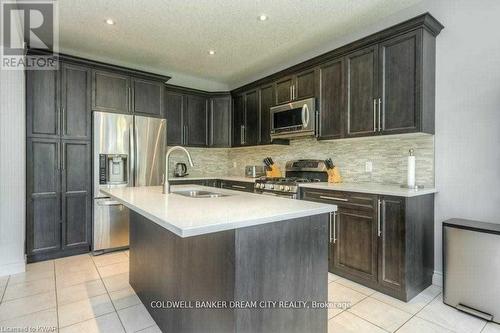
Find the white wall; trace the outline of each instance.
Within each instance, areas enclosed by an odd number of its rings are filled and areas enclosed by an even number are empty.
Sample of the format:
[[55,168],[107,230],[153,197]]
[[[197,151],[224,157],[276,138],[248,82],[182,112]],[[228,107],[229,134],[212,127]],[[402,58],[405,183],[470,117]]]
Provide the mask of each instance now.
[[[20,70],[0,70],[0,276],[22,272],[25,268],[24,244],[25,238],[25,93],[24,72]],[[23,40],[19,30],[19,41]]]

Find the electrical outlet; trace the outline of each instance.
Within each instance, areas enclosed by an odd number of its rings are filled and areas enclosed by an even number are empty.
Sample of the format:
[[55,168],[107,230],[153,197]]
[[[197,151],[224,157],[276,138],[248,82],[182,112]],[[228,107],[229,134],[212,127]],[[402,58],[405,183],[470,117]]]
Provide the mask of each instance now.
[[234,161],[233,164],[233,168],[237,168],[237,162]]
[[365,163],[365,172],[369,173],[373,172],[373,165],[372,161],[368,161],[366,162]]

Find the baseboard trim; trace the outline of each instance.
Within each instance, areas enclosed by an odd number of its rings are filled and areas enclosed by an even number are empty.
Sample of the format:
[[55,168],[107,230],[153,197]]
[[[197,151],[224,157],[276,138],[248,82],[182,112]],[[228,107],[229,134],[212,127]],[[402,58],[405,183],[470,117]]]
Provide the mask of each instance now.
[[12,275],[15,274],[25,272],[26,266],[25,262],[24,261],[20,261],[20,262],[13,263],[0,266],[0,276]]
[[443,286],[443,273],[439,271],[434,271],[432,281],[433,284],[438,286],[441,287]]

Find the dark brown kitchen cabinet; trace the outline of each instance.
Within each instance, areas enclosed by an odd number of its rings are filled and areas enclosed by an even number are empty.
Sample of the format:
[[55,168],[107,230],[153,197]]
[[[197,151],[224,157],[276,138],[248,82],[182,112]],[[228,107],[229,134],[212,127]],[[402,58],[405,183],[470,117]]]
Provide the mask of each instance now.
[[184,123],[183,119],[184,109],[184,95],[180,93],[167,91],[165,94],[166,113],[167,123],[167,144],[171,146],[176,145],[183,145],[185,140],[183,123]]
[[91,243],[92,209],[91,182],[91,169],[90,165],[91,155],[91,141],[67,140],[62,140],[61,145],[62,154],[61,159],[61,175],[62,179],[61,186],[62,218],[62,245],[63,249],[68,249],[82,247],[89,247]]
[[272,107],[275,105],[275,94],[274,85],[268,85],[260,88],[260,140],[260,144],[270,144],[271,142],[270,130],[271,126],[270,109]]
[[230,94],[225,96],[218,96],[210,98],[210,126],[209,137],[210,135],[209,146],[212,147],[230,147],[231,110],[231,98]]
[[93,71],[92,109],[95,111],[108,112],[127,113],[131,113],[131,81],[129,76],[123,74],[98,70]]
[[155,81],[138,78],[132,78],[131,82],[133,95],[132,98],[133,112],[140,115],[163,118],[165,117],[164,112],[164,83],[159,81]]
[[319,67],[320,85],[320,99],[318,132],[317,134],[319,139],[335,139],[344,137],[344,121],[346,109],[345,106],[346,89],[344,77],[344,58],[338,58]]
[[61,63],[61,115],[62,137],[66,139],[74,139],[91,140],[91,135],[91,71],[90,67],[81,66],[77,65]]
[[186,110],[185,123],[184,121],[186,139],[185,144],[189,146],[207,146],[208,142],[208,111],[207,98],[205,97],[193,95],[186,95]]
[[26,192],[27,196],[26,215],[26,248],[28,257],[58,251],[61,247],[61,225],[60,206],[61,202],[60,183],[60,139],[33,138],[27,138],[26,159],[26,171],[27,177]]
[[346,135],[349,137],[377,135],[377,124],[378,74],[377,70],[378,64],[378,46],[374,45],[354,52],[346,56],[346,68],[347,110],[346,118],[347,122]]
[[260,138],[260,119],[259,92],[256,88],[238,95],[234,96],[233,121],[233,146],[250,146],[259,144]]
[[303,188],[300,199],[337,205],[339,211],[330,219],[329,230],[329,271],[346,278],[407,302],[431,284],[434,267],[434,194],[428,194],[411,197],[403,197]]
[[276,96],[276,104],[281,104],[296,100],[312,97],[315,97],[316,85],[316,76],[315,69],[311,69],[289,76],[285,77],[275,82]]
[[26,132],[28,137],[58,137],[60,132],[59,91],[60,78],[59,71],[53,70],[30,70],[26,72],[26,126]]

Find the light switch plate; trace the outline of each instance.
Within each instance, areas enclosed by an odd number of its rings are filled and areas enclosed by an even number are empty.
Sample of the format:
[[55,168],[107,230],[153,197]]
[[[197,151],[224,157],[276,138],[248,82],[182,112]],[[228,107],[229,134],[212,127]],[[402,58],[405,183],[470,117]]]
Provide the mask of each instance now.
[[365,163],[365,172],[369,173],[373,172],[373,165],[372,161],[368,161],[366,162]]

